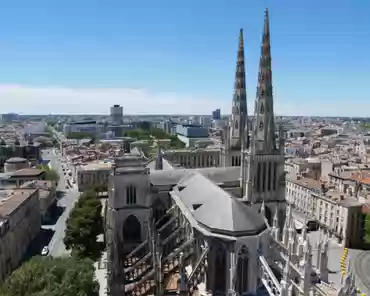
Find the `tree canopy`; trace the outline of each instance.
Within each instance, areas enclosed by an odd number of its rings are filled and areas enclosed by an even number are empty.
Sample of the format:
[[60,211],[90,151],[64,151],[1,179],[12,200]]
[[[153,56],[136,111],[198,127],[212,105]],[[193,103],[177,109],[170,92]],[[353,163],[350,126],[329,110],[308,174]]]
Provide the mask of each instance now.
[[370,214],[366,214],[364,218],[365,218],[364,233],[364,241],[368,244],[370,244]]
[[56,257],[58,258],[37,256],[26,262],[22,266],[13,272],[0,287],[0,295],[3,296],[89,296],[99,296],[99,284],[94,277],[94,269],[93,262],[88,259],[78,259],[71,257]]
[[170,142],[169,146],[174,149],[180,149],[185,147],[185,144],[181,141],[180,141],[176,135],[172,135],[168,133],[161,129],[155,128],[153,128],[149,131],[147,131],[142,129],[138,129],[132,130],[125,132],[124,136],[135,138],[138,140],[149,140],[153,138],[159,140],[164,139],[168,139],[171,141]]
[[66,222],[66,227],[64,241],[66,248],[72,250],[72,255],[76,255],[78,257],[87,257],[96,260],[100,257],[104,245],[96,240],[98,236],[103,233],[103,220],[101,212],[102,210],[102,205],[96,192],[92,190],[89,190],[82,193],[78,201],[72,210]]
[[169,143],[170,148],[176,149],[180,149],[185,147],[185,144],[181,141],[180,141],[176,135],[173,135],[169,134],[163,130],[162,129],[154,128],[151,131],[151,135],[156,139],[160,140],[161,139],[169,139],[170,141],[170,145]]
[[131,130],[124,133],[124,136],[129,137],[136,138],[134,139],[141,140],[149,140],[150,138],[150,133],[147,131],[140,129],[134,129],[136,130]]
[[45,174],[45,180],[48,180],[53,181],[57,183],[59,182],[60,177],[56,170],[55,170],[51,168],[47,165],[39,165],[38,168],[44,170]]

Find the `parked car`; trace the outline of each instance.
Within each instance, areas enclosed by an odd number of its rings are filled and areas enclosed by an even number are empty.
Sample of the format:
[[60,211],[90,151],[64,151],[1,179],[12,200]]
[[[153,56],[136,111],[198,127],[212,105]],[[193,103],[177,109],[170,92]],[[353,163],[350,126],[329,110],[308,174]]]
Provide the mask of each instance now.
[[46,245],[45,248],[44,246],[41,252],[42,257],[43,256],[47,256],[49,253],[49,249]]

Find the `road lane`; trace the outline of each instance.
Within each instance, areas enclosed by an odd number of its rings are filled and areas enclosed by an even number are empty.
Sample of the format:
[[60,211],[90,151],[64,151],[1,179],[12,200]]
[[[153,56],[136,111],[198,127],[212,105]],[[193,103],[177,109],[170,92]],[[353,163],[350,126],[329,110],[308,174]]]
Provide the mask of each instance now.
[[361,292],[366,294],[369,295],[370,291],[370,251],[362,251],[354,257],[351,261],[351,268],[353,271],[356,277],[356,282],[358,287],[361,291]]
[[56,171],[59,174],[60,178],[57,189],[61,194],[61,198],[57,201],[58,206],[63,207],[64,209],[63,213],[58,219],[55,225],[49,226],[43,226],[43,228],[48,229],[55,231],[53,236],[49,244],[50,255],[55,256],[59,256],[68,255],[69,253],[66,249],[63,240],[65,232],[66,226],[66,221],[79,196],[79,193],[76,188],[72,188],[66,189],[67,184],[66,181],[67,181],[63,171],[61,161],[61,157],[55,155],[52,150],[43,151],[43,159],[50,160],[50,167]]

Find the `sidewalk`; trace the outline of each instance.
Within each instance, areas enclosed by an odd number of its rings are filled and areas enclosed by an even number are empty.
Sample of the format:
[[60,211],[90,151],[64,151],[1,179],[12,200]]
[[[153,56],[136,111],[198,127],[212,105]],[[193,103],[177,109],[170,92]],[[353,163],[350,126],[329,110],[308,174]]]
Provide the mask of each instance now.
[[102,296],[107,296],[107,254],[108,253],[104,252],[100,260],[94,264],[95,268],[95,274],[98,281],[100,285],[100,290],[99,295]]

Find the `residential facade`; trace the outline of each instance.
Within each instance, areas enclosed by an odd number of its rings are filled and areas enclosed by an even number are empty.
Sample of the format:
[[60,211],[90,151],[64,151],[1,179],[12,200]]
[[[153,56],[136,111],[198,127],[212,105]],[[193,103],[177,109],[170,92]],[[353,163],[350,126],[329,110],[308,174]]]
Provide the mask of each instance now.
[[13,190],[7,190],[0,193],[0,282],[22,263],[23,257],[29,245],[38,234],[40,230],[41,226],[40,214],[39,195],[38,189],[17,189]]

